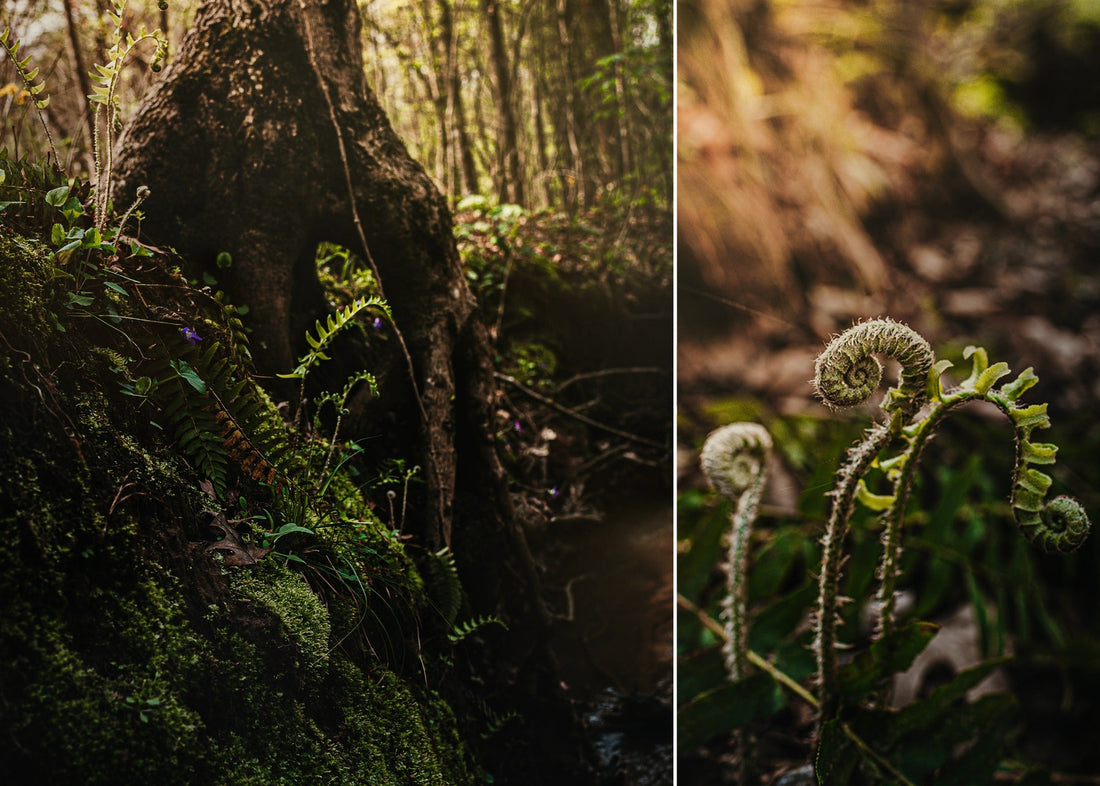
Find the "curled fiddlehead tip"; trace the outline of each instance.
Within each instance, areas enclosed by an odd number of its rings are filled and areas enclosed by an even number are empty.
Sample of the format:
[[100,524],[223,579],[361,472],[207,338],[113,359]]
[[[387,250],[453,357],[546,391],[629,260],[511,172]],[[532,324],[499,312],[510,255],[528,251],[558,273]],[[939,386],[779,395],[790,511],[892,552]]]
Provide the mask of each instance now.
[[734,423],[718,429],[707,437],[701,453],[701,465],[712,487],[734,505],[730,515],[731,526],[726,539],[728,558],[723,567],[726,574],[727,592],[722,604],[722,618],[727,638],[722,648],[729,678],[734,683],[743,677],[748,666],[746,599],[749,541],[758,503],[765,483],[767,456],[772,446],[772,440],[766,429],[756,423]]
[[1081,546],[1089,534],[1091,525],[1086,511],[1078,500],[1064,495],[1056,497],[1044,505],[1037,511],[1025,510],[1018,507],[1015,510],[1017,521],[1024,535],[1033,546],[1048,554],[1054,553],[1069,554]]
[[772,446],[771,437],[765,428],[756,423],[734,423],[717,429],[706,438],[701,454],[701,465],[712,487],[725,498],[736,502],[743,493],[758,483],[762,476],[767,455]]
[[882,378],[883,366],[874,355],[881,354],[893,357],[901,363],[902,369],[898,387],[889,393],[883,403],[883,409],[912,413],[919,409],[926,397],[926,377],[934,362],[934,354],[928,342],[906,325],[890,319],[878,319],[856,324],[832,340],[817,359],[813,384],[817,393],[827,405],[836,408],[850,407],[866,401],[876,390]]

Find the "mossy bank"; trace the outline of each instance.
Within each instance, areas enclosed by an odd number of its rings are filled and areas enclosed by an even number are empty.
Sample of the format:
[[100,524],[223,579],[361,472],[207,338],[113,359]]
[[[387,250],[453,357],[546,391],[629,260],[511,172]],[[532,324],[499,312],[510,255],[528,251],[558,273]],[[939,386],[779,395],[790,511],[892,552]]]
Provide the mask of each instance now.
[[[141,364],[150,351],[149,334],[137,337],[142,312],[133,306],[141,283],[87,284],[75,300],[70,270],[44,244],[14,231],[0,219],[0,595],[0,768],[6,783],[456,784],[478,782],[485,777],[468,752],[451,709],[419,674],[424,653],[408,645],[426,603],[420,580],[397,539],[362,505],[354,528],[356,547],[316,544],[317,561],[359,559],[357,575],[368,578],[364,592],[320,592],[304,562],[269,553],[253,564],[235,565],[233,549],[212,549],[211,518],[224,502],[199,489],[202,478],[177,443],[157,402],[141,397]],[[273,488],[231,471],[226,481],[243,520],[273,500]],[[172,289],[161,282],[144,290],[143,306],[158,292]],[[143,261],[151,275],[168,276],[152,259]],[[374,609],[363,599],[383,598]]]

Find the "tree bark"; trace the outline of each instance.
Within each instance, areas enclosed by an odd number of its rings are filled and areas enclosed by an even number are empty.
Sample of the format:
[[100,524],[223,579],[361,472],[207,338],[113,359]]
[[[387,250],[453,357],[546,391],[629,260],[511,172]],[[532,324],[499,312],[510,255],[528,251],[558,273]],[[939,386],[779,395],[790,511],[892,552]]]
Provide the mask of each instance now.
[[[373,261],[409,355],[390,349],[387,369],[378,369],[384,396],[359,407],[357,427],[381,455],[400,455],[422,468],[421,494],[411,505],[406,530],[422,548],[436,550],[450,544],[458,528],[470,549],[455,555],[476,612],[524,616],[540,624],[548,617],[535,586],[501,595],[498,578],[485,570],[477,543],[504,561],[530,561],[513,515],[504,472],[492,443],[495,392],[486,330],[474,317],[475,302],[462,272],[446,202],[398,138],[363,78],[359,12],[354,0],[207,0],[172,66],[143,102],[120,141],[116,202],[127,205],[141,184],[151,188],[141,232],[152,243],[172,246],[190,263],[215,274],[237,304],[249,304],[257,371],[270,374],[290,369],[314,320],[328,311],[316,274],[315,251],[319,241],[336,242]],[[214,263],[220,251],[232,254],[232,267],[220,271]]]
[[[549,614],[542,600],[535,565],[512,508],[507,479],[496,452],[493,427],[497,398],[487,332],[475,315],[475,303],[461,267],[446,201],[397,137],[364,78],[359,11],[355,0],[206,0],[174,63],[141,105],[120,140],[115,201],[127,205],[142,184],[150,189],[141,230],[150,243],[173,246],[188,263],[215,274],[237,304],[249,304],[257,371],[270,374],[290,369],[314,320],[327,311],[316,271],[315,252],[319,241],[337,242],[373,262],[400,334],[390,335],[383,361],[371,360],[384,394],[357,407],[357,423],[344,431],[358,436],[381,457],[400,456],[421,467],[424,481],[404,527],[416,547],[434,551],[451,544],[473,615],[497,614],[509,623],[507,649],[487,649],[482,667],[512,676],[512,687],[550,729],[558,758],[546,771],[566,780],[580,760],[563,761],[581,750],[572,713],[561,699],[548,639]],[[233,256],[229,270],[218,269],[215,260],[222,251]]]
[[517,120],[513,92],[513,83],[507,57],[499,0],[481,0],[482,13],[487,24],[498,112],[502,138],[498,146],[498,160],[500,169],[499,198],[502,203],[511,202],[522,205],[526,203],[525,185],[520,164]]
[[[89,106],[88,97],[91,93],[91,88],[81,49],[72,0],[63,0],[63,6],[66,22],[67,41],[73,62],[73,68],[80,93],[79,105],[82,111],[82,118],[87,136],[87,144],[85,151],[91,146],[94,135],[94,125],[93,114]],[[91,156],[87,155],[84,160],[89,164],[90,171]]]
[[152,241],[171,245],[192,263],[225,275],[211,264],[221,251],[232,254],[227,284],[236,302],[250,305],[258,371],[271,374],[292,369],[305,332],[326,309],[313,261],[318,241],[338,242],[373,260],[413,362],[415,383],[392,372],[387,378],[414,400],[397,415],[421,421],[419,439],[429,496],[421,537],[430,548],[450,543],[454,486],[453,414],[455,390],[453,357],[457,343],[472,339],[469,322],[475,303],[463,280],[446,205],[420,166],[411,159],[364,82],[359,36],[359,15],[354,3],[339,0],[306,6],[272,0],[215,0],[203,6],[175,64],[146,99],[120,142],[117,201],[125,205],[141,184],[151,188],[143,230]]

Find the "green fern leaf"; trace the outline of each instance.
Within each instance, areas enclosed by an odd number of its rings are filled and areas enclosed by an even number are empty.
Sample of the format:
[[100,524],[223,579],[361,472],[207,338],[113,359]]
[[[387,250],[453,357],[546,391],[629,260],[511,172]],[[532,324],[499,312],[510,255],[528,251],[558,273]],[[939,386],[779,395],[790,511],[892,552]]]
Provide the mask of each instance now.
[[442,617],[449,625],[453,623],[461,606],[462,591],[454,556],[449,547],[445,547],[439,551],[430,554],[430,560],[426,566],[426,586],[429,597]]
[[286,379],[303,379],[313,366],[322,361],[331,359],[325,351],[337,335],[354,322],[355,317],[364,310],[373,308],[385,314],[388,319],[393,319],[388,306],[381,298],[373,297],[359,297],[349,305],[326,317],[324,323],[319,319],[315,322],[314,335],[306,331],[306,341],[312,349],[299,359],[299,364],[291,373],[277,375]]
[[507,625],[499,618],[494,615],[484,615],[473,618],[455,626],[454,628],[448,635],[449,640],[453,643],[457,644],[476,631],[486,626],[494,624],[499,625],[507,630]]

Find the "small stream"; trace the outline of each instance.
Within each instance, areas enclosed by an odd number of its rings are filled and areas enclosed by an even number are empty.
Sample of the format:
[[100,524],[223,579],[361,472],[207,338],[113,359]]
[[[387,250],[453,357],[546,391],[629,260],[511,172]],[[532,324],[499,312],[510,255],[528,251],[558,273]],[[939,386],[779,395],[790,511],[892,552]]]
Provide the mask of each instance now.
[[602,782],[635,786],[672,784],[673,568],[674,543],[672,495],[649,498],[608,512],[601,522],[586,521],[555,525],[555,547],[548,560],[547,596],[559,617],[553,628],[552,641],[564,681],[573,697],[586,709],[584,717],[602,767]]

